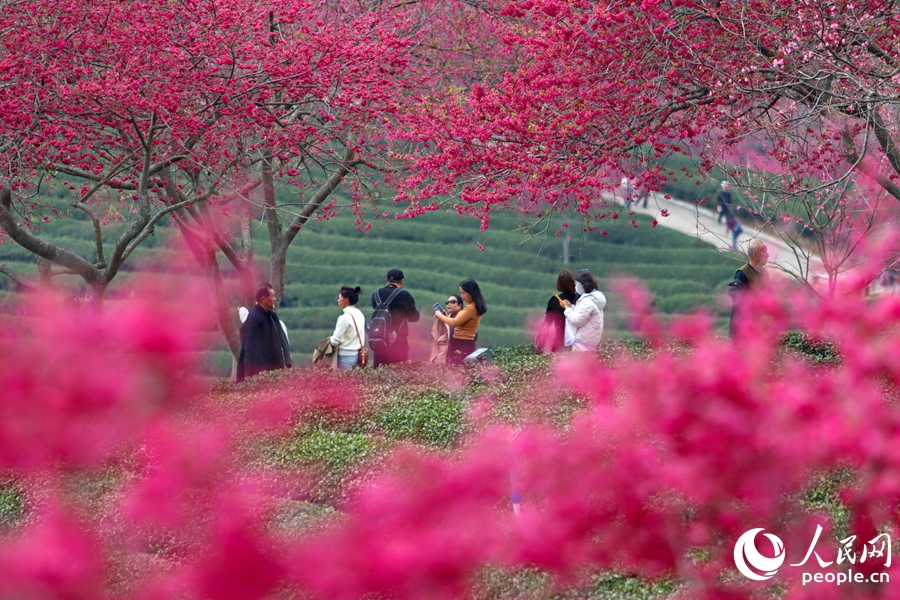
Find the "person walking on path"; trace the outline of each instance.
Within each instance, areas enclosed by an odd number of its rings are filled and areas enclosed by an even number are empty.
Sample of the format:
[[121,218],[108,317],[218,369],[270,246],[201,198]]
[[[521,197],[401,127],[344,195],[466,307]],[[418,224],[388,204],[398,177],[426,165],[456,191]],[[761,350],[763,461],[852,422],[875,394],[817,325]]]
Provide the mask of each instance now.
[[574,351],[596,351],[601,341],[604,324],[603,310],[606,305],[605,296],[597,290],[597,281],[585,268],[575,275],[576,291],[580,296],[574,305],[566,300],[560,301],[567,323],[567,338],[569,330],[574,330],[570,340]]
[[281,322],[274,310],[276,301],[273,285],[264,283],[258,287],[255,296],[257,302],[250,310],[247,317],[240,330],[240,351],[237,368],[236,379],[238,383],[246,378],[268,370],[288,368],[292,368],[292,362],[289,343]]
[[732,214],[729,214],[726,224],[726,228],[732,237],[732,243],[731,250],[738,250],[737,238],[743,233],[743,229],[736,219]]
[[760,288],[768,283],[768,274],[765,268],[769,257],[767,246],[762,241],[754,240],[748,246],[748,262],[737,270],[733,279],[728,285],[730,294],[732,298],[732,313],[729,325],[729,336],[734,340],[736,331],[735,326],[736,322],[735,314],[745,312],[744,301],[745,291]]
[[487,311],[487,307],[478,285],[473,279],[467,279],[460,283],[460,295],[466,305],[456,316],[451,318],[440,311],[435,311],[435,317],[443,323],[454,329],[449,341],[447,360],[447,364],[464,364],[464,358],[476,350],[475,341],[481,318]]
[[723,218],[727,224],[729,218],[732,217],[732,213],[731,209],[732,205],[732,196],[728,180],[723,180],[721,183],[720,190],[718,191],[716,200],[717,204],[717,210],[718,214],[717,223],[721,223]]
[[400,269],[390,269],[386,276],[386,286],[376,291],[372,297],[372,306],[375,310],[370,321],[369,336],[370,347],[374,353],[373,367],[406,361],[409,357],[408,330],[408,323],[418,322],[420,316],[413,297],[409,292],[403,289],[404,275]]
[[357,365],[359,357],[359,350],[364,347],[365,324],[365,318],[363,314],[357,307],[361,287],[352,288],[348,286],[342,286],[339,292],[337,302],[343,313],[337,320],[335,330],[331,338],[331,344],[338,350],[338,370],[351,370]]

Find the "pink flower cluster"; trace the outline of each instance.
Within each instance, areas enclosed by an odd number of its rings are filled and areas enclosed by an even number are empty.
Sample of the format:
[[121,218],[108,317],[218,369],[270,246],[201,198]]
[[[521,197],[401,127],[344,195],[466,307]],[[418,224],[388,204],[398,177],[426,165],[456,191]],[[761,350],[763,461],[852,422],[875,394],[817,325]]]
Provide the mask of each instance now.
[[[744,597],[760,585],[737,577],[731,555],[736,539],[757,526],[782,538],[792,563],[803,557],[818,523],[827,527],[816,551],[833,560],[836,549],[830,514],[805,510],[800,499],[818,475],[849,469],[854,481],[839,496],[851,516],[848,533],[868,541],[881,531],[896,535],[896,507],[900,494],[900,415],[896,407],[899,297],[868,301],[851,294],[828,304],[785,289],[752,295],[735,343],[712,335],[711,321],[701,314],[664,326],[647,309],[647,298],[633,289],[625,292],[635,327],[654,347],[650,359],[619,355],[610,364],[585,355],[566,358],[522,405],[553,402],[561,394],[576,394],[582,405],[564,427],[532,415],[516,432],[489,422],[490,398],[476,405],[467,441],[447,456],[402,445],[383,472],[362,485],[339,517],[302,532],[275,525],[285,504],[300,500],[299,472],[267,466],[251,451],[269,436],[284,434],[294,420],[362,409],[344,399],[363,397],[340,377],[290,379],[280,393],[214,396],[199,395],[193,382],[196,332],[206,324],[161,297],[111,304],[104,313],[74,315],[51,303],[34,306],[19,317],[24,327],[7,327],[0,342],[4,399],[0,424],[0,466],[26,491],[26,514],[16,526],[0,534],[0,596],[87,598],[119,597],[266,598],[291,588],[319,598],[358,598],[377,593],[397,598],[454,598],[466,595],[484,566],[539,567],[564,584],[596,570],[616,570],[647,578],[678,577],[689,591],[711,598]],[[820,368],[778,350],[780,334],[792,326],[825,336],[840,350],[840,362]],[[820,591],[815,597],[887,596],[889,587],[848,586]],[[789,567],[777,575],[793,599],[809,595]],[[93,495],[74,483],[85,478],[107,482]],[[872,560],[853,569],[897,571]]]

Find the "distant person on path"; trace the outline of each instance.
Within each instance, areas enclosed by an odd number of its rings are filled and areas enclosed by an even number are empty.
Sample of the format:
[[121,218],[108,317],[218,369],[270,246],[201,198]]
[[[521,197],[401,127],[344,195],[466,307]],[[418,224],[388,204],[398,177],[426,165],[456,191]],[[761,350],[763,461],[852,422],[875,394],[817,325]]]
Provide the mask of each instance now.
[[732,196],[728,180],[723,180],[722,182],[716,198],[718,214],[717,223],[721,223],[724,218],[727,224],[728,218],[732,216]]
[[743,229],[733,215],[729,214],[726,223],[727,232],[731,233],[732,239],[732,250],[738,250],[737,240],[739,235],[743,233]]
[[240,330],[240,353],[238,361],[236,379],[239,382],[246,378],[265,371],[292,367],[290,348],[286,333],[275,311],[276,298],[274,288],[269,283],[262,283],[255,293],[256,303],[250,310],[247,317]]
[[473,279],[467,279],[460,283],[460,295],[466,306],[454,317],[446,316],[439,311],[435,311],[435,317],[440,321],[453,329],[448,345],[447,364],[464,364],[464,358],[476,350],[475,341],[481,318],[487,311],[487,307],[478,285]]
[[361,287],[352,288],[348,286],[342,286],[339,292],[337,302],[343,313],[337,320],[336,327],[331,339],[332,346],[336,347],[338,352],[338,370],[350,370],[357,366],[359,351],[364,346],[365,334],[365,318],[363,314],[357,307]]
[[[430,354],[430,362],[436,364],[446,364],[447,360],[449,341],[453,332],[453,328],[436,318],[431,332],[432,338],[432,348]],[[446,305],[445,314],[451,318],[456,317],[463,307],[463,301],[460,295],[453,294],[447,300]]]
[[733,280],[728,284],[733,306],[729,327],[729,337],[735,338],[735,314],[743,310],[743,291],[757,289],[768,283],[768,275],[765,269],[769,257],[767,247],[762,241],[754,240],[748,246],[748,262],[737,270]]
[[369,344],[374,354],[373,367],[400,362],[408,360],[409,351],[408,338],[408,322],[417,322],[420,316],[413,297],[408,291],[402,289],[404,284],[404,275],[400,269],[390,269],[386,277],[386,286],[376,291],[372,297],[373,313],[369,330]]
[[642,206],[644,209],[648,208],[648,200],[650,191],[645,182],[642,181],[638,183],[638,202],[643,201]]
[[597,280],[585,269],[580,271],[575,275],[576,291],[580,296],[574,305],[567,300],[560,301],[567,322],[574,331],[572,348],[576,351],[596,351],[601,341],[604,324],[603,311],[606,305],[605,296],[597,290]]
[[559,293],[551,297],[548,302],[545,314],[538,333],[537,344],[540,351],[545,352],[558,352],[566,349],[564,342],[565,325],[566,323],[565,310],[560,303],[564,300],[574,305],[580,296],[576,291],[576,284],[573,272],[566,268],[558,274],[556,288]]

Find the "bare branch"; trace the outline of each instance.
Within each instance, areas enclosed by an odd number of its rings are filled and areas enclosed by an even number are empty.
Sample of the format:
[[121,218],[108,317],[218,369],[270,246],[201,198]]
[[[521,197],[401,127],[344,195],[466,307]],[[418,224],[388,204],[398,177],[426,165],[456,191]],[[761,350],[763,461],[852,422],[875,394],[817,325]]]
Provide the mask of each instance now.
[[[849,131],[846,127],[842,130],[841,136],[842,142],[848,162],[872,179],[896,199],[900,200],[900,187],[884,175],[876,168],[871,167],[859,154],[856,149]],[[896,153],[896,148],[894,145],[894,150]]]
[[290,244],[302,227],[322,204],[325,200],[340,184],[343,179],[350,171],[350,163],[354,162],[355,152],[351,149],[347,149],[343,158],[338,168],[316,192],[310,200],[304,205],[299,214],[295,216],[287,232],[285,232],[285,243]]
[[[117,241],[105,272],[106,281],[111,281],[118,271],[124,259],[136,245],[131,244],[134,240],[142,241],[152,233],[152,227],[147,227],[151,219],[151,204],[149,196],[149,188],[152,148],[156,118],[155,113],[151,118],[150,128],[144,145],[146,149],[144,154],[143,167],[138,190],[138,218],[122,234]],[[139,135],[142,135],[136,123],[134,123]]]
[[39,287],[35,281],[28,279],[17,273],[4,264],[0,264],[0,272],[6,275],[10,278],[17,284],[23,287],[31,289],[38,289]]
[[0,188],[0,227],[17,243],[35,255],[43,257],[76,273],[89,283],[96,284],[101,278],[100,271],[86,259],[56,245],[42,240],[20,224],[13,213],[11,199],[11,189],[7,183]]
[[80,209],[88,215],[92,222],[94,230],[96,248],[98,260],[97,268],[103,268],[106,266],[105,262],[102,239],[102,231],[99,216],[87,205],[81,201],[77,201],[72,204],[72,206]]

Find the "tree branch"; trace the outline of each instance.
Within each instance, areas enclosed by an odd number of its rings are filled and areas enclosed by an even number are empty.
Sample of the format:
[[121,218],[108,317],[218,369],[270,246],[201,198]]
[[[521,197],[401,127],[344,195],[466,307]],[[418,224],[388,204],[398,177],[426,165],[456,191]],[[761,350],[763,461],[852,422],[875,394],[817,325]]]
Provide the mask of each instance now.
[[146,238],[155,233],[155,225],[165,216],[177,210],[191,205],[205,199],[205,195],[196,198],[183,200],[182,202],[171,205],[162,210],[154,216],[142,233],[131,241],[120,259],[123,263],[130,255]]
[[154,128],[156,117],[155,112],[151,117],[150,128],[145,142],[136,122],[135,126],[145,148],[143,166],[138,191],[138,217],[124,233],[118,238],[105,271],[106,281],[112,281],[128,252],[129,247],[134,248],[131,242],[139,238],[141,242],[152,233],[152,227],[147,227],[151,219],[151,204],[149,196],[149,186]]
[[290,244],[302,227],[322,204],[325,200],[340,184],[343,179],[350,171],[350,164],[354,161],[355,153],[353,149],[347,149],[343,158],[338,168],[316,192],[310,200],[304,205],[299,214],[294,217],[289,228],[285,233],[285,243]]
[[50,164],[45,166],[47,170],[65,174],[95,182],[103,182],[106,180],[104,184],[113,189],[134,191],[138,188],[135,184],[122,182],[113,184],[108,181],[107,177],[111,177],[109,174],[105,177],[100,177],[92,173],[90,173],[73,168],[55,164]]
[[[864,161],[857,151],[851,135],[847,127],[844,127],[841,133],[841,138],[847,162],[850,163],[852,168],[858,169],[864,174],[872,179],[896,199],[900,200],[900,187],[875,168],[871,167],[866,161]],[[876,129],[876,139],[879,135]],[[896,152],[896,145],[893,150]]]
[[0,272],[6,275],[14,281],[17,285],[31,289],[39,289],[37,283],[32,280],[26,278],[17,273],[4,264],[0,264]]
[[244,261],[240,253],[234,240],[229,241],[222,233],[210,212],[208,206],[205,202],[197,205],[199,215],[191,215],[199,219],[200,225],[207,231],[207,235],[212,238],[235,269],[239,272],[243,272],[248,266]]
[[282,231],[281,225],[276,210],[276,202],[272,172],[272,159],[271,155],[267,155],[263,161],[262,176],[264,199],[264,212],[269,233],[270,243],[274,243],[281,239]]
[[104,268],[106,265],[103,248],[101,227],[99,219],[95,212],[82,201],[78,201],[71,204],[75,207],[80,209],[88,215],[93,224],[98,261],[97,268]]
[[878,142],[889,161],[895,172],[900,174],[900,152],[895,141],[891,135],[883,120],[877,107],[871,109],[871,120],[873,131]]
[[76,273],[89,283],[94,284],[98,281],[100,274],[99,270],[87,260],[77,255],[56,245],[40,239],[17,221],[11,207],[12,196],[10,186],[6,184],[0,187],[0,227],[17,243],[32,253],[62,266]]

